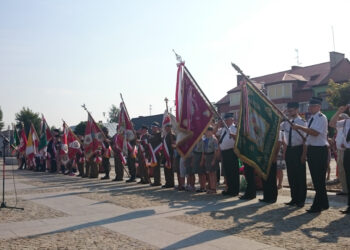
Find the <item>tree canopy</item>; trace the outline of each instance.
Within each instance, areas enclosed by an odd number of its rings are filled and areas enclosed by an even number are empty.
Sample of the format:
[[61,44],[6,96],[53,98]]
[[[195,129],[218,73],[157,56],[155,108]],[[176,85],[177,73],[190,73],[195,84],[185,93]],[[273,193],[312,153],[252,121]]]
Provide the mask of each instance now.
[[334,108],[345,105],[350,103],[350,82],[342,83],[341,84],[337,83],[332,80],[330,80],[327,90],[328,97],[327,98],[328,103]]
[[21,125],[23,122],[26,134],[28,134],[30,129],[30,125],[32,122],[38,134],[39,132],[40,134],[40,124],[41,120],[38,113],[33,112],[31,109],[23,107],[19,112],[15,114],[15,118],[17,122],[17,126],[19,127],[23,127]]
[[109,118],[108,122],[113,123],[118,123],[119,117],[120,109],[115,106],[117,105],[112,104],[112,105],[108,113]]

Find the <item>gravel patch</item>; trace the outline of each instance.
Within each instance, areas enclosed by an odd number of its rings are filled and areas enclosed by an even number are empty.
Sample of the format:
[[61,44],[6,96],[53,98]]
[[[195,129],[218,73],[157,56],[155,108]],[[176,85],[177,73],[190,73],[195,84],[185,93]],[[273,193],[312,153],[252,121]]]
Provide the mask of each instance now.
[[91,227],[91,228],[50,234],[32,237],[28,237],[5,240],[0,240],[0,249],[66,249],[133,249],[148,250],[159,249],[155,247],[143,242],[112,231],[102,227]]
[[60,211],[55,210],[46,206],[35,203],[31,201],[25,200],[19,198],[16,206],[15,199],[11,197],[5,200],[7,206],[14,206],[24,208],[24,210],[2,208],[0,211],[0,219],[1,223],[12,222],[26,221],[50,218],[60,217],[67,216],[66,214]]

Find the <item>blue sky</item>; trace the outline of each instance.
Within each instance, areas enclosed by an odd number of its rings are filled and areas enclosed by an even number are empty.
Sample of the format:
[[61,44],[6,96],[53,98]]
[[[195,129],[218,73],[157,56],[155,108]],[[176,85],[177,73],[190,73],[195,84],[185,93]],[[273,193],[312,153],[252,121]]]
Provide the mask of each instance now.
[[299,50],[299,60],[302,66],[329,61],[329,51],[333,51],[332,26],[334,27],[336,51],[344,53],[348,58],[350,52],[349,13],[350,1],[233,1],[178,0],[174,1],[155,0],[143,1],[82,1],[12,0],[0,2],[0,105],[3,111],[6,126],[14,121],[14,114],[24,106],[45,115],[49,124],[59,126],[63,117],[70,126],[87,119],[87,115],[80,105],[84,103],[92,113],[96,120],[105,120],[102,112],[107,112],[112,104],[120,105],[119,93],[122,93],[131,117],[149,114],[149,106],[152,105],[152,114],[162,113],[165,107],[164,98],[175,99],[176,61],[172,49],[176,50],[184,59],[189,69],[211,101],[218,101],[227,91],[235,86],[236,73],[230,65],[231,60],[239,65],[245,73],[251,76],[257,76],[287,69],[296,64],[295,48]]

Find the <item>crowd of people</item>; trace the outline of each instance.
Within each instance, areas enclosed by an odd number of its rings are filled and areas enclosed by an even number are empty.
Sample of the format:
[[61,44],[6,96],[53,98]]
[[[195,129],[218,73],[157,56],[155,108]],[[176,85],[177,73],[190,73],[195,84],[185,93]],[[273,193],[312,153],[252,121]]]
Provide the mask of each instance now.
[[[100,172],[104,172],[103,180],[109,180],[111,168],[110,159],[114,155],[115,177],[112,181],[124,181],[124,172],[128,175],[127,183],[136,182],[137,177],[140,185],[160,186],[164,188],[174,188],[179,191],[204,192],[211,194],[217,193],[217,186],[221,175],[224,176],[225,189],[221,193],[226,196],[238,196],[240,191],[240,161],[234,151],[237,129],[232,113],[225,113],[223,121],[215,122],[208,126],[205,132],[186,157],[182,157],[176,150],[176,136],[170,123],[161,126],[158,122],[153,122],[150,129],[145,125],[137,132],[135,137],[128,140],[129,149],[126,155],[115,145],[115,137],[110,137],[107,129],[103,128],[104,137],[103,146],[97,154],[85,155],[83,145],[84,137],[80,135],[81,145],[81,151],[76,154],[75,158],[66,164],[62,164],[58,153],[60,148],[60,130],[53,130],[53,139],[47,144],[47,158],[38,157],[34,158],[36,163],[32,168],[37,171],[60,172],[64,174],[86,178],[98,178]],[[286,205],[291,206],[304,207],[307,192],[306,165],[307,161],[315,191],[315,196],[311,207],[306,212],[313,213],[319,213],[330,208],[326,188],[326,176],[329,163],[329,154],[328,125],[336,129],[337,133],[335,138],[338,174],[343,188],[342,193],[348,195],[348,207],[343,213],[350,214],[350,138],[350,120],[348,116],[350,105],[340,107],[328,123],[326,116],[321,112],[321,98],[312,98],[309,103],[310,118],[307,122],[299,115],[299,104],[295,102],[288,103],[286,113],[289,121],[283,121],[280,125],[280,134],[276,149],[273,153],[273,159],[268,178],[262,181],[263,197],[260,202],[273,203],[277,201],[278,189],[282,187],[283,168],[287,168],[287,175],[291,193],[291,199]],[[249,164],[243,163],[244,174],[247,185],[244,194],[238,198],[244,200],[256,199],[257,182],[256,171]],[[19,169],[25,168],[26,162],[25,156],[19,155]],[[164,170],[165,184],[161,183],[161,165]],[[175,173],[179,184],[175,187]],[[162,150],[157,150],[158,146],[163,145]],[[199,185],[196,187],[196,174]]]

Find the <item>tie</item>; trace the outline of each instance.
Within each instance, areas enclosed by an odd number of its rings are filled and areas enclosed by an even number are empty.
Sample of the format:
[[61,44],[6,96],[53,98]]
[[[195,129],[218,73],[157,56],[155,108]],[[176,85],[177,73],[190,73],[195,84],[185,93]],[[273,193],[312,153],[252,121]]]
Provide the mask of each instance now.
[[226,130],[225,130],[219,141],[219,144],[221,144],[227,132]]
[[308,127],[309,129],[314,119],[313,116],[309,122]]
[[[292,126],[290,126],[289,135],[288,142],[288,146],[292,146],[292,129],[293,131]],[[292,124],[294,124],[294,120],[293,119]]]
[[349,128],[346,139],[347,142],[350,142],[350,128]]

